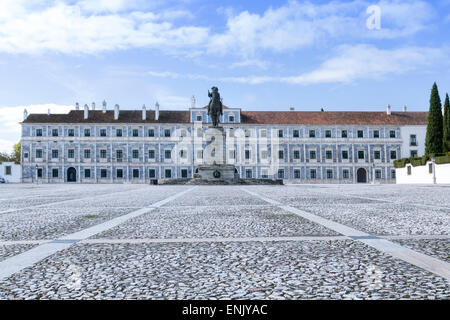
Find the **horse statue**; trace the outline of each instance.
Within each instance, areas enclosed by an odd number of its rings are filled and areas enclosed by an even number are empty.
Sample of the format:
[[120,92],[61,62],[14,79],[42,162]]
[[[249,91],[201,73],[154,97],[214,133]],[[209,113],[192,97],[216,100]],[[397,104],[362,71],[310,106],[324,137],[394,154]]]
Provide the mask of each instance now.
[[219,118],[223,113],[222,108],[222,104],[219,92],[217,87],[212,87],[212,92],[210,93],[208,89],[208,97],[210,97],[210,101],[208,107],[208,115],[211,117],[213,124],[214,127],[217,127],[219,123]]

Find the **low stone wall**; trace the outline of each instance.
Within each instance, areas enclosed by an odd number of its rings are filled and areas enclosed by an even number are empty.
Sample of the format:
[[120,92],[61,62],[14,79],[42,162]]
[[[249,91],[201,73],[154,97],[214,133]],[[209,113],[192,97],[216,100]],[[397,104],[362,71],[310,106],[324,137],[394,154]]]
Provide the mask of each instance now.
[[436,184],[450,184],[450,164],[434,164],[433,168],[430,170],[431,161],[429,161],[423,166],[415,166],[415,167],[410,164],[406,164],[405,168],[396,168],[396,184],[434,184],[434,175],[436,180]]

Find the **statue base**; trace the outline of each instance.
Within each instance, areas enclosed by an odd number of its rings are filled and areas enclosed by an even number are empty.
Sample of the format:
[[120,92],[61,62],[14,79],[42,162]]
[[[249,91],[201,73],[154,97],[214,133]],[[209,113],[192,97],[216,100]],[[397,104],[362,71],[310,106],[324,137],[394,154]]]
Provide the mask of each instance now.
[[202,165],[198,167],[198,173],[194,173],[194,179],[232,179],[239,178],[239,174],[237,172],[234,165],[218,164],[214,164],[210,165]]

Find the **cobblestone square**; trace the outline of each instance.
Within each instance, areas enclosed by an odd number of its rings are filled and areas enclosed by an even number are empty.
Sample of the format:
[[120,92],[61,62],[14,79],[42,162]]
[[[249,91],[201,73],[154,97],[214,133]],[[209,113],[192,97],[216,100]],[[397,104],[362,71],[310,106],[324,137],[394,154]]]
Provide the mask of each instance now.
[[0,184],[0,299],[450,299],[450,206],[448,202],[449,186],[365,185],[211,186],[98,185],[64,184],[58,185]]

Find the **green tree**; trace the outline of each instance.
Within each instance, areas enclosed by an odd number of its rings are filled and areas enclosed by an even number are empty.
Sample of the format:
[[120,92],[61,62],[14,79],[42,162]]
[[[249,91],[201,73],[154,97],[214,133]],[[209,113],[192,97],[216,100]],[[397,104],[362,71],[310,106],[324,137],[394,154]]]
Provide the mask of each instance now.
[[446,152],[450,152],[450,107],[449,96],[447,92],[444,105],[444,109],[443,128],[443,151]]
[[11,161],[13,161],[17,164],[20,164],[21,154],[21,143],[20,141],[14,145],[13,149],[14,149],[11,157]]
[[431,91],[430,102],[430,107],[428,115],[428,119],[426,135],[425,148],[425,154],[438,153],[442,153],[443,142],[443,126],[442,107],[437,86],[435,82]]

